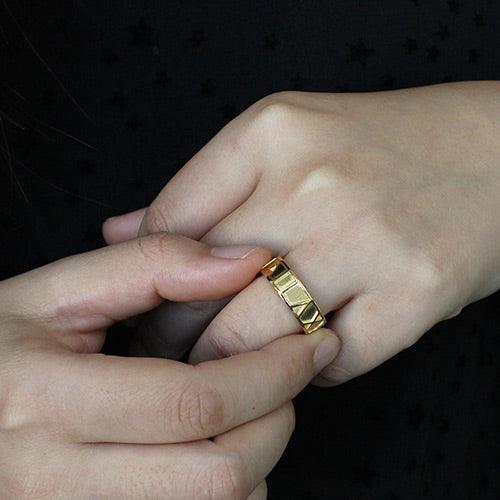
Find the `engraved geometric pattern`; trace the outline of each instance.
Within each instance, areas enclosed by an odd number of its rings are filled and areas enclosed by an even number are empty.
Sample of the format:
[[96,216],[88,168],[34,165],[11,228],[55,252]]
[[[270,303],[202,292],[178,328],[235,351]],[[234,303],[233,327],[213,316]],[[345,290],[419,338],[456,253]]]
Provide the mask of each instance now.
[[261,270],[261,272],[273,286],[283,300],[288,306],[298,320],[306,334],[311,334],[326,324],[326,319],[303,284],[285,262],[281,257],[276,257],[266,264]]

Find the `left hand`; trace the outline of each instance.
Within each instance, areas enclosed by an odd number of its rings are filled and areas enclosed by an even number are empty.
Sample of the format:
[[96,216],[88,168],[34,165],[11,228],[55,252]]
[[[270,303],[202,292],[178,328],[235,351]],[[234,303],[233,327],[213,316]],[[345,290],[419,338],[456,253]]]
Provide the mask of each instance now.
[[[142,221],[141,233],[168,230],[213,244],[259,244],[271,248],[275,255],[282,255],[306,285],[324,313],[336,311],[328,325],[342,340],[342,352],[315,382],[322,385],[338,384],[370,369],[412,344],[436,323],[456,314],[466,305],[496,291],[500,285],[500,232],[497,218],[500,211],[500,107],[498,82],[471,82],[376,93],[343,94],[283,93],[262,99],[228,125],[181,170],[146,211],[107,221],[103,231],[109,243],[135,236]],[[193,363],[258,348],[277,338],[300,330],[297,320],[262,276],[241,292],[218,314],[224,302],[185,305],[167,304],[153,313],[140,330],[149,354],[171,357],[188,348],[204,329],[189,358]],[[163,349],[161,339],[166,336],[176,349]]]
[[266,498],[265,479],[284,451],[294,426],[292,399],[338,353],[339,341],[325,329],[309,336],[295,335],[279,340],[261,350],[194,366],[170,360],[99,355],[108,328],[116,321],[151,310],[164,300],[213,300],[242,289],[269,257],[267,249],[233,247],[213,248],[177,235],[158,233],[117,245],[74,256],[0,282],[0,499],[151,498],[253,500]]

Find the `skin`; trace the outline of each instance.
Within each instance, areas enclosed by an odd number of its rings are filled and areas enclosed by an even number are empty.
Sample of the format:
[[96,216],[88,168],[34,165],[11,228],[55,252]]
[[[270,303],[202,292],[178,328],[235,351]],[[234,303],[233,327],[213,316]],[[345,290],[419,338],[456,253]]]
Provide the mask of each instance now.
[[[341,353],[314,382],[326,386],[336,385],[368,371],[415,342],[436,323],[458,314],[463,307],[500,289],[500,82],[466,82],[386,92],[349,94],[330,94],[285,92],[263,98],[226,126],[171,180],[147,209],[107,221],[102,229],[109,243],[164,229],[212,244],[261,244],[271,249],[274,255],[282,255],[306,285],[324,313],[335,312],[327,325],[342,339]],[[194,363],[256,349],[300,329],[296,320],[264,278],[259,278],[227,303],[165,304],[142,322],[134,350],[138,353],[175,358],[195,343],[189,358]]]
[[253,246],[216,249],[181,236],[159,233],[84,254],[70,257],[0,283],[0,499],[133,498],[214,499],[262,499],[266,497],[265,478],[279,459],[295,426],[291,399],[338,353],[339,340],[325,328],[312,336],[292,335],[276,341],[261,350],[227,359],[193,365],[156,358],[126,358],[99,354],[107,328],[115,322],[151,310],[164,301],[210,301],[233,294],[248,284],[269,257],[269,251]]

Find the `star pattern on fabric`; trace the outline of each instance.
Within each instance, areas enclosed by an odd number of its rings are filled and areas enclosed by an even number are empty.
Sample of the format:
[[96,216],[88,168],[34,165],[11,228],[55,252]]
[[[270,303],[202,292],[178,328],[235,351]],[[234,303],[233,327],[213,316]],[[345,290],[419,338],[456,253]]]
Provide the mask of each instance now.
[[436,45],[433,45],[428,48],[426,52],[426,56],[429,61],[434,62],[439,58],[440,54],[440,52]]
[[356,44],[352,44],[348,43],[347,45],[349,49],[349,61],[353,62],[357,62],[364,67],[366,67],[368,59],[374,55],[375,51],[374,49],[367,47],[363,39],[359,38]]
[[449,35],[449,30],[448,25],[441,23],[439,23],[438,29],[435,33],[436,37],[437,35],[443,42]]
[[412,54],[418,50],[418,46],[416,38],[412,38],[408,37],[402,44],[402,46],[406,51],[408,54]]
[[271,34],[265,36],[264,47],[267,49],[272,50],[276,50],[277,48],[281,43],[281,42],[276,35],[277,34],[271,33]]
[[371,468],[367,460],[363,460],[363,461],[360,465],[353,467],[352,471],[353,473],[353,481],[366,487],[367,488],[371,488],[375,479],[380,475]]
[[483,15],[479,14],[480,13],[475,13],[473,19],[473,21],[476,26],[476,27],[480,28],[484,27],[485,23],[484,24],[484,19]]
[[137,23],[133,25],[129,26],[129,32],[131,36],[131,45],[146,45],[150,46],[154,44],[153,40],[153,36],[156,31],[152,26],[147,23],[144,17],[140,17]]

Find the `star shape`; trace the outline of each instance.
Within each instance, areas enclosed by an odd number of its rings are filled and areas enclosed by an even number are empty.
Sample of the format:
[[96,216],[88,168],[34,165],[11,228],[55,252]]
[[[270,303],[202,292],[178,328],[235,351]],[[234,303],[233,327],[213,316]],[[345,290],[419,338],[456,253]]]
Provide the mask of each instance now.
[[450,12],[454,14],[458,14],[459,10],[459,5],[458,0],[448,0],[448,8]]
[[104,50],[101,55],[100,60],[104,65],[110,66],[114,63],[118,61],[118,59],[117,55],[113,52],[109,50]]
[[110,105],[120,108],[125,108],[128,102],[128,97],[126,93],[123,88],[119,88],[121,89],[114,90],[111,97],[108,101]]
[[135,132],[137,130],[142,126],[142,122],[141,118],[139,114],[135,114],[130,116],[126,122],[126,127],[131,130]]
[[479,27],[484,27],[484,19],[482,15],[477,13],[474,14],[473,20],[476,26]]
[[406,49],[407,53],[410,54],[414,53],[418,48],[417,42],[416,39],[412,38],[407,38],[405,42],[401,46]]
[[273,34],[267,35],[265,38],[265,45],[264,45],[266,49],[275,50],[281,43],[281,42],[274,33]]
[[409,425],[418,431],[425,417],[425,415],[419,402],[415,406],[407,410],[407,416]]
[[368,48],[361,37],[356,44],[347,44],[349,51],[349,60],[353,62],[359,62],[365,68],[367,63],[368,58],[372,56],[375,52],[374,49]]
[[212,97],[215,95],[217,88],[215,84],[209,79],[208,79],[203,82],[202,81],[201,88],[202,94],[207,97]]
[[35,130],[31,128],[26,128],[19,133],[14,142],[14,147],[24,152],[27,156],[37,149],[40,144],[36,136]]
[[152,37],[156,30],[145,22],[147,21],[142,17],[140,17],[138,23],[135,25],[129,26],[128,30],[132,37],[131,42],[134,45],[152,45],[153,43]]
[[468,57],[468,62],[472,64],[475,64],[479,59],[479,53],[477,49],[473,48],[474,49],[470,49]]
[[437,36],[442,40],[445,40],[449,35],[449,30],[447,25],[440,23],[439,22],[439,27],[435,34]]
[[154,83],[162,87],[165,87],[170,84],[172,80],[171,79],[166,72],[166,71],[161,70],[157,70],[156,74],[155,75]]
[[294,90],[303,90],[304,88],[304,82],[302,77],[298,72],[292,79],[292,83]]
[[396,78],[392,75],[389,73],[387,73],[380,78],[380,82],[383,88],[386,89],[390,89],[395,87],[396,83]]
[[208,39],[203,29],[195,29],[197,30],[193,30],[190,40],[194,46],[199,46],[204,42],[208,40]]
[[372,487],[374,479],[380,475],[370,468],[367,460],[364,460],[362,465],[354,467],[352,468],[354,478],[353,479],[355,483],[361,484],[368,488]]
[[427,59],[433,62],[435,62],[438,58],[440,54],[440,52],[438,48],[434,45],[427,49]]

